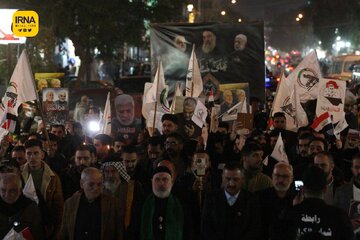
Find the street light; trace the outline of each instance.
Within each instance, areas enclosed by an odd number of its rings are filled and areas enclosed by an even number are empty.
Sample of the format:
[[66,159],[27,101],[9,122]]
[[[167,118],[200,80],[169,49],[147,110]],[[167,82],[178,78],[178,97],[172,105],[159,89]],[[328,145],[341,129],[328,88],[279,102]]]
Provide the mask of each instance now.
[[189,4],[187,5],[188,17],[188,22],[190,23],[194,23],[195,21],[195,17],[194,6],[193,4]]
[[187,6],[187,10],[188,12],[192,12],[194,8],[194,5],[192,4],[188,4]]
[[222,10],[221,13],[222,16],[226,15],[226,11]]
[[298,22],[304,17],[302,13],[299,13],[296,18],[297,23]]
[[234,4],[236,3],[236,0],[232,0],[231,3]]
[[242,19],[240,18],[239,17],[238,22],[242,22]]

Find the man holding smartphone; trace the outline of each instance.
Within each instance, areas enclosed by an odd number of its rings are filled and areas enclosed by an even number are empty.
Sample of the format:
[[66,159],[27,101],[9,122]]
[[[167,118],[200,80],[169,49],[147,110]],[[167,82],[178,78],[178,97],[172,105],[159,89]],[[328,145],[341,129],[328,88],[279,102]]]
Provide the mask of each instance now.
[[303,190],[304,194],[304,201],[288,210],[284,214],[281,220],[282,226],[281,231],[276,239],[283,239],[285,240],[302,238],[307,239],[315,233],[319,235],[326,236],[326,239],[341,240],[350,240],[354,239],[354,235],[350,220],[345,211],[339,208],[326,204],[324,200],[327,184],[325,172],[316,166],[312,166],[305,170],[303,177],[304,186]]

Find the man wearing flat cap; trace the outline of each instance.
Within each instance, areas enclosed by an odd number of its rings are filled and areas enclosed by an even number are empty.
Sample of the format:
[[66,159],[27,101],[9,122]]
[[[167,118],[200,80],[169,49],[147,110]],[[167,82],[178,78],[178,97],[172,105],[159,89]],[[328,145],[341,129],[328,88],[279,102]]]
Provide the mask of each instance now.
[[155,168],[152,180],[152,193],[146,199],[143,206],[141,217],[140,240],[179,240],[186,239],[184,236],[184,214],[183,207],[178,199],[171,194],[172,184],[172,176],[170,171],[167,167],[162,166]]
[[355,238],[350,220],[346,213],[342,209],[329,205],[324,202],[324,195],[326,191],[327,183],[325,173],[319,168],[315,166],[312,166],[305,170],[303,177],[304,186],[303,188],[304,198],[303,202],[297,205],[285,212],[283,222],[283,228],[282,226],[283,233],[280,233],[277,239],[289,240],[310,237],[310,235],[317,232],[325,237],[322,239],[343,240],[350,240]]

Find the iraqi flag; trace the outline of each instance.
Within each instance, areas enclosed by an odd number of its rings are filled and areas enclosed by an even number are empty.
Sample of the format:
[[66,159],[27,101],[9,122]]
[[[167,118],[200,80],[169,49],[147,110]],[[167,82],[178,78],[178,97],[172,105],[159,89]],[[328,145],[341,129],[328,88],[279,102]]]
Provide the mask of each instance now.
[[328,112],[326,112],[322,114],[315,119],[311,126],[316,132],[321,132],[319,131],[325,132],[323,131],[327,132],[333,130],[333,125],[330,116]]
[[25,228],[19,232],[15,231],[14,227],[13,229],[12,227],[9,232],[4,236],[3,240],[34,240],[34,239],[30,230],[29,227],[27,227]]

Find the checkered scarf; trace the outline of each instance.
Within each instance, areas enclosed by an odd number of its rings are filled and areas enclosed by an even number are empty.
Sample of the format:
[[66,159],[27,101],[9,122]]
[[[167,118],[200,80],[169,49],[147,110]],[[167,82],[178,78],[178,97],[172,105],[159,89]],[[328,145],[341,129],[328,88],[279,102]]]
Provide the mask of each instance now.
[[125,179],[126,182],[129,182],[130,178],[131,177],[127,174],[125,165],[121,162],[117,161],[114,161],[110,162],[106,162],[102,164],[101,168],[102,170],[107,166],[113,166],[115,167],[122,178]]

